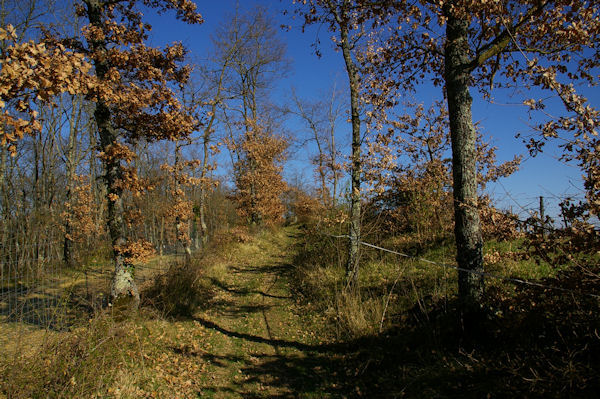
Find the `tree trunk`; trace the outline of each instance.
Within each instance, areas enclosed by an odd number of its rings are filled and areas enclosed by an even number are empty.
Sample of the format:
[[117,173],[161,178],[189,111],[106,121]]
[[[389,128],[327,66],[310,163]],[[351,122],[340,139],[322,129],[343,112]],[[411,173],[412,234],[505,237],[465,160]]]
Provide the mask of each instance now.
[[176,216],[176,234],[184,250],[186,262],[190,262],[192,253],[190,246],[190,243],[188,239],[183,238],[183,229],[187,227],[183,221],[182,221],[180,216]]
[[[208,240],[208,234],[205,215],[206,211],[207,183],[206,175],[208,170],[209,142],[216,111],[216,105],[213,105],[211,112],[213,113],[205,129],[203,137],[203,157],[200,180],[199,215],[199,231],[202,247],[204,247]],[[217,97],[220,95],[222,76],[219,82],[218,94]],[[216,104],[215,100],[214,104]]]
[[[96,135],[94,130],[93,123],[88,122],[87,126],[89,141],[89,165],[90,185],[95,205],[96,205],[99,210],[96,214],[96,221],[95,219],[96,226],[100,226],[104,219],[104,209],[103,202],[104,195],[100,191],[102,185],[98,185],[98,181],[96,149],[97,145],[96,139]],[[85,111],[91,113],[90,109]]]
[[[73,244],[72,238],[73,232],[72,224],[70,222],[69,218],[65,218],[64,232],[63,251],[63,260],[68,267],[73,267],[75,263],[74,261]],[[67,203],[70,201],[72,193],[72,184],[67,181],[66,199]]]
[[[482,240],[477,202],[476,147],[476,134],[471,114],[472,98],[469,91],[470,71],[467,66],[469,59],[468,34],[469,22],[456,18],[449,5],[443,9],[448,19],[446,28],[447,42],[445,50],[445,76],[452,147],[453,189],[455,221],[455,234],[458,266],[463,269],[478,272],[483,271]],[[460,301],[464,312],[480,309],[483,294],[484,282],[482,276],[474,273],[459,271],[458,285]]]
[[[251,211],[250,224],[253,226],[260,226],[262,223],[262,218],[260,213],[257,209],[258,206],[257,201],[257,196],[254,182],[251,182],[250,187],[250,201]],[[250,161],[251,168],[249,173],[253,173],[255,169],[254,162]]]
[[199,221],[201,246],[204,247],[208,240],[208,231],[206,221],[206,196],[207,198],[206,188],[204,187],[204,183],[201,183],[200,191],[199,214]]
[[[74,180],[76,171],[77,157],[76,151],[77,149],[77,133],[79,129],[79,122],[81,114],[82,101],[80,97],[78,104],[73,97],[71,116],[69,120],[69,135],[66,159],[66,203],[69,204],[72,202],[72,197],[75,187]],[[74,257],[73,226],[71,222],[71,217],[66,217],[64,228],[65,230],[63,248],[63,259],[66,265],[70,267],[74,267]],[[66,211],[71,213],[71,208]]]
[[160,238],[159,240],[160,244],[159,251],[159,255],[162,256],[164,251],[164,247],[165,245],[164,241],[165,223],[164,224],[165,219],[164,216],[161,216],[160,235],[159,233]]
[[313,130],[319,154],[318,166],[318,170],[321,183],[321,199],[324,206],[328,206],[330,202],[327,193],[327,182],[325,170],[324,159],[324,154],[318,135],[318,130],[315,125],[313,128]]
[[[133,278],[133,267],[121,253],[118,249],[127,243],[123,218],[123,191],[117,184],[121,179],[121,169],[119,160],[105,158],[104,162],[106,190],[108,199],[107,216],[107,223],[113,248],[113,255],[115,263],[115,271],[111,288],[111,296],[116,304],[124,308],[137,308],[139,301],[139,294]],[[100,136],[101,148],[106,149],[117,142],[117,135],[110,125],[110,112],[107,106],[99,102],[94,113]]]
[[[112,244],[115,269],[111,289],[111,295],[115,308],[120,311],[122,310],[137,309],[139,302],[139,293],[133,278],[133,266],[122,254],[118,249],[127,243],[124,226],[123,217],[124,210],[122,197],[123,191],[119,184],[122,177],[122,172],[119,159],[113,159],[109,157],[103,157],[104,179],[106,186],[106,195],[108,202],[107,213],[107,223]],[[97,95],[94,116],[100,139],[100,145],[103,152],[118,143],[118,134],[112,125],[110,109],[101,98]],[[95,53],[94,64],[97,77],[102,81],[110,68],[105,58],[101,55],[107,52],[106,43],[101,40],[93,40],[90,45]],[[101,5],[95,0],[87,0],[87,13],[90,23],[94,26],[103,30],[103,22],[101,16]]]
[[333,125],[330,130],[330,157],[332,176],[332,186],[331,205],[332,209],[336,209],[338,178],[338,173],[336,163],[336,157],[335,134],[335,130]]
[[6,181],[7,167],[7,150],[6,145],[0,145],[0,202],[1,200],[0,206],[2,210],[2,219],[6,226],[9,218],[9,198]]
[[350,205],[349,252],[349,256],[346,269],[347,283],[348,288],[355,287],[358,281],[359,267],[359,263],[361,208],[360,188],[361,166],[361,148],[360,127],[361,123],[359,113],[359,87],[358,70],[352,58],[348,34],[347,15],[339,15],[338,22],[340,26],[341,44],[344,59],[349,80],[351,104],[352,148],[351,159],[352,163]]
[[[177,215],[175,224],[177,240],[180,242],[184,250],[186,262],[191,261],[191,254],[192,254],[190,246],[189,232],[184,232],[184,228],[188,228],[187,224],[183,221],[181,216]],[[185,199],[185,195],[180,194],[181,187],[179,180],[183,171],[179,167],[181,159],[181,145],[178,140],[175,145],[175,170],[177,175],[175,177],[175,200],[177,201]]]

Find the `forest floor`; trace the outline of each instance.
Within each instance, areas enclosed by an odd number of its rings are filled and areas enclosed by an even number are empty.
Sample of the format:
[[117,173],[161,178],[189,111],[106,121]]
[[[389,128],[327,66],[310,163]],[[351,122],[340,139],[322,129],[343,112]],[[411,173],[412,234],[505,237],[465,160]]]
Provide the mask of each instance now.
[[[140,269],[141,310],[136,317],[119,321],[106,307],[69,329],[41,329],[31,325],[8,334],[3,323],[0,328],[0,344],[0,398],[68,398],[79,397],[110,398],[366,398],[434,397],[439,398],[526,397],[597,397],[600,380],[596,367],[600,353],[599,320],[596,300],[571,299],[539,290],[515,292],[493,303],[496,314],[473,327],[469,342],[464,340],[452,297],[429,304],[426,312],[418,311],[426,305],[421,298],[416,306],[393,310],[395,319],[382,330],[379,313],[367,324],[376,326],[360,334],[339,334],[343,317],[364,315],[371,309],[357,302],[345,310],[334,296],[337,285],[329,284],[335,269],[324,264],[315,268],[311,278],[322,297],[298,292],[299,252],[306,238],[296,225],[253,235],[227,232],[225,242],[216,242],[188,264],[158,257]],[[365,287],[371,279],[380,287],[400,265],[390,262],[390,271],[372,266],[363,273],[365,291],[379,308],[403,283],[384,289],[381,297]],[[87,281],[90,292],[100,294],[107,281],[99,277]],[[433,275],[426,274],[410,282],[410,287],[432,285]],[[579,274],[552,283],[582,285]],[[343,269],[336,273],[343,280]]]

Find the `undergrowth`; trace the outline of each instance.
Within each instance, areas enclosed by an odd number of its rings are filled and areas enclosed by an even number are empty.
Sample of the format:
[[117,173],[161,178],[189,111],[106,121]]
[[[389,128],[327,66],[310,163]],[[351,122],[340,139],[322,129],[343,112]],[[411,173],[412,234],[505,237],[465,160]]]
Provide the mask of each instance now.
[[[294,287],[306,306],[327,315],[329,329],[351,348],[344,360],[344,367],[355,370],[355,381],[338,381],[359,396],[411,397],[596,397],[600,384],[597,360],[600,356],[600,316],[597,299],[584,294],[600,294],[600,268],[596,258],[588,258],[585,265],[554,267],[524,254],[520,241],[489,241],[484,249],[486,255],[486,271],[502,277],[516,278],[574,291],[569,292],[507,282],[500,279],[487,279],[484,310],[478,319],[467,324],[461,317],[456,294],[457,279],[455,270],[363,247],[358,288],[352,291],[344,290],[344,262],[338,253],[345,250],[345,240],[336,240],[306,231],[301,242],[294,278]],[[443,264],[453,265],[455,253],[451,240],[441,240],[437,244],[422,246],[405,236],[402,240],[395,238],[384,239],[374,244]]]
[[[141,307],[137,315],[127,320],[113,316],[111,307],[97,308],[78,321],[67,331],[38,330],[34,327],[13,326],[15,339],[10,342],[3,342],[0,360],[0,398],[61,398],[94,397],[134,398],[143,397],[193,397],[195,387],[187,380],[177,381],[181,378],[181,365],[170,364],[172,349],[182,336],[178,319],[189,320],[196,311],[210,306],[213,291],[211,279],[222,272],[222,266],[237,245],[253,241],[252,235],[247,230],[238,228],[230,232],[222,232],[203,251],[188,262],[181,260],[170,262],[166,272],[158,274],[140,285]],[[186,388],[173,393],[173,386],[177,382]],[[103,285],[91,289],[107,289]]]
[[[138,348],[145,331],[134,321],[116,323],[107,311],[89,320],[88,325],[77,328],[71,332],[46,336],[43,343],[35,350],[22,353],[20,348],[16,347],[9,351],[0,363],[0,391],[11,398],[56,397],[92,397],[101,392],[108,392],[116,379],[124,377],[125,370],[142,363],[142,356]],[[141,374],[134,378],[144,378]],[[131,373],[128,378],[133,378]]]
[[[600,295],[600,267],[590,259],[575,267],[552,268],[536,259],[520,256],[518,242],[487,242],[484,253],[500,257],[493,263],[488,255],[486,270],[499,275],[517,277],[574,291],[568,293],[535,286],[524,286],[488,280],[483,314],[468,325],[461,317],[456,296],[456,274],[454,270],[373,250],[363,250],[358,290],[344,291],[346,240],[306,232],[298,238],[297,230],[252,232],[241,229],[219,236],[191,263],[174,262],[167,271],[142,285],[142,309],[134,319],[116,322],[109,307],[98,311],[69,331],[51,331],[37,336],[36,346],[23,339],[4,345],[0,363],[0,397],[29,398],[113,397],[118,398],[159,397],[197,397],[215,384],[211,371],[231,362],[236,377],[243,369],[251,383],[264,374],[283,387],[306,390],[297,397],[433,397],[437,398],[554,397],[597,397],[600,382],[596,359],[600,358],[600,315],[597,298],[581,295],[585,293]],[[314,331],[288,331],[289,337],[274,342],[305,348],[305,356],[285,351],[259,360],[256,353],[244,360],[251,343],[264,346],[269,339],[252,333],[246,312],[265,310],[264,302],[241,308],[232,301],[235,294],[260,301],[274,293],[258,285],[261,277],[242,287],[231,284],[231,276],[280,268],[276,261],[273,266],[274,240],[285,241],[292,237],[296,242],[294,265],[285,265],[285,284],[278,280],[282,288],[289,285],[306,325],[320,324]],[[437,262],[453,264],[454,253],[451,241],[443,240],[420,246],[408,239],[383,239],[372,243]],[[214,309],[214,323],[193,318],[206,309]],[[314,347],[296,342],[295,334],[313,336]],[[220,348],[230,338],[235,356],[224,357]],[[219,312],[226,315],[229,324],[219,325]],[[258,391],[243,397],[269,397]],[[234,378],[223,367],[221,379]],[[225,386],[219,391],[242,395]],[[337,336],[335,345],[322,337]],[[311,381],[290,378],[299,373]],[[253,321],[262,323],[262,315]],[[274,267],[255,268],[260,264]]]
[[188,317],[192,316],[196,309],[208,303],[211,296],[211,285],[201,276],[204,271],[202,259],[194,259],[188,262],[181,261],[173,263],[167,272],[163,274],[156,275],[150,283],[141,288],[141,306],[148,307],[158,310],[164,317],[175,317],[179,316]]

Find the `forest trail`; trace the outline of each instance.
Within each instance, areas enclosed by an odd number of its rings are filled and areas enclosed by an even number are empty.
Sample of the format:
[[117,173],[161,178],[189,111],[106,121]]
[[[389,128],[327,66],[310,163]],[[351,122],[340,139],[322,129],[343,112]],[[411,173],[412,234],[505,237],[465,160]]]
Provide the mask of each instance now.
[[249,245],[242,244],[234,249],[240,253],[231,254],[232,262],[228,263],[210,278],[216,290],[215,295],[208,309],[195,313],[193,320],[193,331],[187,331],[196,337],[191,347],[183,345],[179,352],[191,351],[204,361],[201,381],[195,381],[198,397],[221,398],[329,397],[325,391],[336,390],[335,383],[328,386],[328,374],[322,357],[330,346],[322,341],[315,331],[321,323],[314,314],[300,313],[289,287],[288,278],[295,253],[294,244],[297,232],[290,227],[276,234],[268,234],[268,240],[258,238]]

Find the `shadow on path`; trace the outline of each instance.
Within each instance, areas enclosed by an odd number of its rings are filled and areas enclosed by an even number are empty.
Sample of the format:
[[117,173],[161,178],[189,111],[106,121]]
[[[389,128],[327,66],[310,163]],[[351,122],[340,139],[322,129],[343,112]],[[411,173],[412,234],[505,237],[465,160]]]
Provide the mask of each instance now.
[[270,294],[259,290],[250,290],[243,288],[233,288],[230,286],[215,278],[210,278],[211,283],[216,286],[228,292],[240,295],[247,295],[256,294],[260,295],[264,297],[276,299],[293,299],[293,296],[282,296]]
[[244,273],[267,274],[274,274],[282,276],[290,272],[293,266],[290,264],[274,264],[276,265],[260,266],[244,266],[242,267],[233,265],[229,267],[233,272],[239,274]]
[[192,319],[206,328],[209,328],[219,332],[229,337],[242,339],[256,343],[267,344],[276,347],[281,347],[294,348],[303,351],[308,351],[324,353],[325,352],[330,352],[341,348],[342,346],[338,344],[312,345],[299,342],[279,339],[270,339],[255,335],[233,331],[224,328],[213,322],[200,318],[195,317]]

